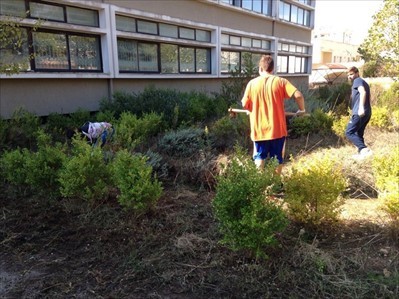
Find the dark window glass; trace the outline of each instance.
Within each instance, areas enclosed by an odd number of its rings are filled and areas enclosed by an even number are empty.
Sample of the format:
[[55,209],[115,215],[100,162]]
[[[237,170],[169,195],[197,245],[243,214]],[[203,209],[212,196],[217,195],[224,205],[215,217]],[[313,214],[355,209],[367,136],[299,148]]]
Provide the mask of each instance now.
[[25,0],[1,0],[0,3],[0,15],[5,15],[23,17],[26,15]]
[[119,70],[122,71],[138,71],[137,42],[135,41],[118,39],[118,52]]
[[211,69],[210,62],[210,50],[208,49],[196,49],[196,72],[201,73],[210,73]]
[[157,23],[141,20],[137,20],[137,31],[141,33],[152,34],[158,35]]
[[5,64],[6,65],[15,67],[21,71],[26,71],[30,70],[30,64],[29,59],[30,57],[28,49],[28,43],[27,30],[22,28],[16,29],[16,30],[11,38],[10,42],[5,43],[4,40],[0,39],[0,68]]
[[84,9],[72,7],[67,7],[66,11],[67,13],[67,22],[69,23],[87,26],[99,27],[99,23],[98,12],[93,10]]
[[138,63],[139,67],[139,71],[144,72],[159,72],[158,63],[158,47],[156,44],[142,43],[138,43],[138,55],[139,59]]
[[29,3],[30,11],[30,15],[33,17],[42,19],[47,20],[53,20],[58,21],[65,22],[64,9],[64,7],[45,4],[41,3],[31,2]]
[[161,44],[161,73],[178,73],[178,47],[177,45],[165,44]]
[[180,72],[184,73],[185,72],[195,72],[195,49],[193,48],[186,47],[182,47],[179,49],[180,57]]
[[222,51],[221,54],[221,72],[224,73],[230,72],[236,70],[240,69],[240,56],[239,52]]
[[40,69],[69,69],[68,57],[67,46],[67,39],[66,34],[60,34],[40,32],[33,32],[33,42],[35,57],[35,68]]
[[175,38],[178,38],[178,27],[174,25],[164,24],[159,24],[160,35],[163,36]]
[[116,29],[121,31],[132,32],[136,32],[136,26],[135,19],[133,18],[122,16],[118,16],[117,14],[116,19]]
[[195,30],[193,29],[188,28],[184,28],[180,27],[179,30],[179,36],[180,38],[194,40],[195,38]]
[[101,63],[100,48],[99,39],[94,37],[78,36],[71,35],[69,38],[69,46],[71,65],[71,70],[101,70]]

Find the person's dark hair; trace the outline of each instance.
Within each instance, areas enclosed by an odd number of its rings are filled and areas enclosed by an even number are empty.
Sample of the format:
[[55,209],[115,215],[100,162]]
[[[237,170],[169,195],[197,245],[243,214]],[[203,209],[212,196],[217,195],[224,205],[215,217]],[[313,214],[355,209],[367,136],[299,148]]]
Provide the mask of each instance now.
[[265,70],[270,73],[274,70],[274,61],[272,56],[268,55],[262,55],[259,62],[259,67],[260,67],[264,70]]
[[359,73],[359,72],[358,68],[353,66],[354,67],[351,67],[348,71],[348,72]]

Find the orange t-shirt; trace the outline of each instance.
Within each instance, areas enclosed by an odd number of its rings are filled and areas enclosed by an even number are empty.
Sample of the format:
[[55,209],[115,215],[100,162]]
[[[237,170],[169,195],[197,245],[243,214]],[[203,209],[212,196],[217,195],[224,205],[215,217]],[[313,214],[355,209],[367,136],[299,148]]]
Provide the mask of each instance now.
[[251,112],[250,115],[251,139],[254,141],[269,140],[276,139],[287,136],[287,128],[285,115],[284,100],[292,97],[297,88],[291,84],[288,80],[275,76],[269,75],[271,76],[260,76],[253,79],[248,83],[242,100],[243,107]]

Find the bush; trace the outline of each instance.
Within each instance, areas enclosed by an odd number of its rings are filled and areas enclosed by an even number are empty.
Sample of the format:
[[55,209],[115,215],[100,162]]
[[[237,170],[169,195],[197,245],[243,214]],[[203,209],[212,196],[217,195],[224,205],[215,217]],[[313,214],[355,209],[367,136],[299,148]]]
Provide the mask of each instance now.
[[12,148],[21,147],[30,149],[36,142],[36,133],[40,126],[40,120],[35,114],[31,113],[24,109],[20,108],[20,109],[15,110],[9,122],[6,141]]
[[329,153],[314,154],[310,157],[304,158],[294,161],[290,174],[284,178],[285,184],[286,196],[285,200],[288,205],[288,210],[289,214],[295,221],[303,224],[311,228],[321,224],[337,220],[340,206],[344,203],[343,199],[341,195],[345,190],[347,186],[347,182],[342,171],[341,165],[330,157]]
[[35,192],[49,194],[53,194],[57,195],[59,192],[59,172],[63,165],[66,159],[66,149],[62,144],[58,143],[53,146],[51,143],[51,138],[40,129],[38,132],[38,151],[27,154],[27,158],[25,166],[27,171],[26,182]]
[[289,125],[290,135],[297,136],[306,135],[310,133],[330,133],[333,125],[333,117],[331,113],[324,113],[321,109],[317,109],[308,117],[305,116],[301,117],[295,117],[291,118]]
[[65,197],[76,197],[90,202],[91,203],[104,199],[109,194],[110,178],[109,170],[104,160],[104,157],[100,147],[92,147],[84,140],[75,137],[72,141],[73,149],[73,156],[67,159],[60,173],[61,195]]
[[378,106],[384,106],[388,107],[392,110],[399,110],[399,82],[393,82],[389,89],[383,92],[381,96],[378,100]]
[[384,202],[383,209],[389,214],[393,221],[399,221],[399,146],[395,146],[389,153],[383,153],[376,155],[373,160],[372,165],[373,170],[376,181],[376,186],[379,192],[379,197],[383,198]]
[[285,216],[281,208],[272,198],[274,187],[279,186],[281,182],[279,176],[275,176],[275,171],[276,163],[270,163],[266,165],[264,172],[259,172],[252,160],[241,150],[237,150],[235,155],[223,174],[217,178],[216,194],[212,204],[215,216],[219,223],[219,229],[223,236],[222,241],[226,245],[233,250],[248,249],[258,257],[266,257],[265,251],[266,247],[276,244],[275,235],[286,227],[287,221]]
[[145,114],[140,118],[133,114],[129,112],[123,112],[115,125],[116,131],[115,137],[115,141],[120,147],[132,150],[142,143],[146,142],[149,138],[158,134],[162,129],[162,115],[154,114],[156,113]]
[[181,157],[185,158],[194,155],[198,154],[200,151],[205,149],[207,145],[207,138],[204,130],[196,128],[189,128],[175,131],[171,131],[167,133],[160,139],[158,143],[158,147],[160,151],[169,155],[173,157]]
[[118,197],[118,201],[124,208],[139,211],[145,211],[152,207],[158,200],[162,194],[162,188],[160,183],[156,179],[152,179],[152,167],[146,164],[146,157],[137,155],[133,156],[127,150],[121,150],[116,154],[115,159],[112,164],[112,171],[113,179],[117,187],[120,191],[120,195]]
[[217,150],[222,151],[229,149],[233,149],[233,145],[238,145],[246,148],[250,145],[252,145],[250,138],[249,117],[246,114],[240,113],[234,118],[227,116],[222,117],[211,125],[209,131],[209,135],[213,145]]
[[343,115],[338,117],[333,120],[332,129],[333,132],[339,137],[344,140],[345,140],[346,136],[345,135],[346,128],[350,119],[350,115],[348,113],[347,115]]
[[369,125],[372,126],[379,128],[386,129],[392,127],[390,120],[388,107],[374,107],[372,111],[372,115],[370,120]]
[[25,166],[29,157],[29,151],[26,149],[18,149],[7,151],[3,153],[0,159],[0,166],[2,177],[4,181],[9,183],[13,186],[19,188],[19,189],[28,187],[26,185],[28,171]]

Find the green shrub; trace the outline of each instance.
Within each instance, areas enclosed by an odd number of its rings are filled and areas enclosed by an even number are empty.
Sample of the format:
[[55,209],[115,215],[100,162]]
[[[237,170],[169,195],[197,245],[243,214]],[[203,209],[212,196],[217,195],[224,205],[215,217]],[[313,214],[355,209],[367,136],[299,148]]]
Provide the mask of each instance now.
[[142,212],[147,210],[153,206],[158,200],[162,194],[162,188],[160,183],[156,179],[152,179],[152,167],[146,164],[146,159],[144,156],[132,155],[126,150],[121,150],[116,155],[112,165],[112,175],[116,185],[120,192],[118,197],[118,201],[124,208]]
[[109,194],[110,178],[109,170],[105,162],[103,154],[100,147],[92,147],[84,140],[75,137],[72,141],[73,149],[73,153],[71,157],[67,159],[63,167],[60,171],[60,175],[61,195],[65,197],[76,197],[90,202],[90,204],[103,199]]
[[0,117],[0,154],[2,150],[6,148],[7,135],[8,129],[8,122]]
[[154,114],[156,113],[145,114],[140,118],[133,114],[129,112],[123,112],[115,125],[116,131],[115,137],[115,141],[120,147],[130,149],[134,149],[139,145],[147,141],[150,137],[155,136],[162,130],[162,115]]
[[68,131],[73,132],[78,127],[75,127],[73,123],[71,118],[67,115],[55,113],[51,113],[46,119],[44,126],[45,132],[51,135],[53,141],[65,142],[67,139],[67,133]]
[[209,129],[209,134],[213,147],[219,150],[222,151],[229,149],[233,149],[233,146],[238,144],[239,146],[247,148],[252,142],[250,138],[249,118],[246,114],[240,113],[236,117],[232,118],[228,116],[224,116],[212,124]]
[[204,150],[207,145],[207,138],[204,130],[197,128],[189,128],[185,129],[180,130],[167,132],[158,142],[158,147],[160,151],[169,155],[173,157],[189,157],[193,155],[198,154],[200,150]]
[[372,115],[370,120],[369,125],[372,126],[379,128],[386,129],[392,127],[390,120],[390,118],[389,111],[387,107],[380,107],[376,106],[378,107],[374,107],[372,111]]
[[63,165],[66,159],[66,148],[60,142],[52,146],[50,135],[45,134],[43,130],[38,130],[38,147],[36,152],[31,152],[27,157],[26,165],[25,165],[27,172],[26,182],[35,192],[49,194],[58,194],[60,185],[59,184],[59,172]]
[[90,112],[84,109],[80,108],[74,112],[69,115],[69,116],[71,120],[71,124],[74,128],[78,128],[88,121],[92,118]]
[[341,195],[345,190],[347,186],[347,182],[342,171],[342,168],[338,161],[334,161],[328,152],[311,155],[311,157],[303,158],[293,162],[290,174],[284,178],[285,184],[286,196],[285,200],[288,205],[288,210],[289,214],[295,221],[311,227],[315,227],[320,224],[335,221],[340,211],[339,208],[344,202]]
[[36,133],[40,126],[40,119],[34,114],[24,109],[20,108],[20,109],[15,110],[9,122],[8,130],[7,135],[7,143],[13,148],[19,147],[30,148],[36,144]]
[[399,82],[393,82],[389,89],[383,92],[381,96],[378,100],[378,106],[385,106],[390,108],[390,110],[399,110]]
[[333,132],[339,137],[344,140],[346,138],[345,135],[346,128],[350,119],[350,115],[345,115],[339,116],[333,120],[332,129]]
[[22,149],[18,149],[6,151],[3,153],[0,159],[0,167],[3,179],[10,184],[15,187],[20,188],[26,188],[27,186],[26,182],[28,174],[28,170],[25,166],[29,157],[29,151],[26,149]]
[[283,230],[287,224],[287,220],[281,208],[272,197],[273,191],[276,186],[280,185],[281,181],[279,177],[275,175],[276,162],[267,164],[264,171],[260,172],[248,155],[241,150],[237,150],[235,156],[222,174],[217,179],[216,194],[212,204],[215,216],[219,223],[219,229],[223,236],[222,241],[226,245],[233,250],[248,249],[258,257],[266,257],[265,251],[266,247],[276,244],[275,234]]
[[290,135],[297,136],[306,135],[310,133],[327,133],[331,131],[333,124],[333,117],[331,113],[325,113],[320,109],[316,109],[309,117],[305,116],[299,117],[293,117],[290,121],[289,126]]
[[399,221],[399,146],[395,146],[390,152],[386,153],[377,154],[374,158],[372,164],[374,175],[376,182],[376,186],[379,192],[379,197],[383,198],[384,201],[383,208],[390,216],[394,221]]

